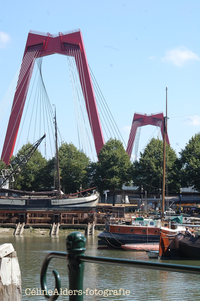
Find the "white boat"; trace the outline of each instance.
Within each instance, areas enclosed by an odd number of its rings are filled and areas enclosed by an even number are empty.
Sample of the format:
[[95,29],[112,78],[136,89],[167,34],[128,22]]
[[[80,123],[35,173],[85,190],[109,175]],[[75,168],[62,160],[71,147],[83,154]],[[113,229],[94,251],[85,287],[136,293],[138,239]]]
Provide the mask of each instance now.
[[38,140],[31,148],[26,156],[23,157],[27,160],[22,161],[14,168],[13,172],[7,175],[0,185],[0,192],[4,194],[0,196],[0,210],[15,210],[26,211],[30,210],[35,211],[53,211],[84,210],[91,210],[91,208],[95,208],[97,206],[99,199],[99,193],[95,190],[96,186],[70,195],[66,195],[61,191],[59,167],[58,149],[57,140],[57,130],[56,113],[55,115],[55,127],[56,155],[55,153],[56,170],[57,190],[52,191],[48,192],[40,192],[22,191],[10,189],[2,188],[4,184],[12,176],[19,172],[17,170],[22,170],[23,166],[28,162],[32,155],[45,137],[45,135]]
[[56,197],[51,197],[44,195],[37,195],[32,194],[26,195],[26,193],[21,196],[12,197],[14,196],[9,197],[3,196],[0,197],[0,210],[15,210],[26,211],[30,210],[35,211],[56,211],[81,210],[94,209],[97,205],[99,201],[99,194],[94,188],[90,194],[88,189],[87,191],[83,191],[76,194],[76,196],[72,195],[67,196],[63,195],[60,198]]

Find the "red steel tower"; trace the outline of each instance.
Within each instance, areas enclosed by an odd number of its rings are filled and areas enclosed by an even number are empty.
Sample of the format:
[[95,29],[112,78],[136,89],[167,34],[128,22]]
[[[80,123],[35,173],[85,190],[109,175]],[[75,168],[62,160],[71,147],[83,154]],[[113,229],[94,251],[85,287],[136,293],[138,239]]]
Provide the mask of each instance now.
[[24,107],[29,86],[35,61],[38,58],[57,53],[62,55],[73,56],[75,60],[84,97],[88,116],[97,154],[98,154],[104,144],[104,140],[94,93],[84,46],[82,35],[80,31],[77,31],[66,34],[59,33],[58,35],[54,36],[50,34],[45,34],[30,32],[28,36],[23,58],[17,84],[8,125],[3,148],[1,158],[7,165],[13,153],[16,140]]
[[[163,113],[147,115],[145,113],[144,115],[135,113],[133,119],[132,125],[130,133],[127,147],[126,152],[128,153],[129,157],[131,157],[133,146],[136,134],[137,128],[143,126],[148,125],[159,126],[161,130],[162,135],[163,137],[164,127],[164,117]],[[166,136],[166,141],[169,145],[169,142],[168,133]]]

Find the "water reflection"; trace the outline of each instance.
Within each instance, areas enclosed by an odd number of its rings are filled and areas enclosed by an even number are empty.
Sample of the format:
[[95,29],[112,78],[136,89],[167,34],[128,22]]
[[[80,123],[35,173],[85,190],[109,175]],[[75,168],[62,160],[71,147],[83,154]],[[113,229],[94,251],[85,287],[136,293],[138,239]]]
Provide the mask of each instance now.
[[[90,293],[84,295],[84,300],[90,301],[95,300],[124,300],[128,301],[159,300],[165,301],[172,300],[200,300],[200,293],[198,289],[199,276],[194,275],[143,269],[137,269],[135,268],[101,264],[85,263],[84,291],[90,288]],[[10,235],[4,236],[0,235],[0,244],[5,243],[12,243],[17,253],[21,270],[22,280],[23,301],[31,301],[29,300],[39,301],[46,300],[41,296],[27,296],[24,291],[28,288],[32,289],[36,288],[40,289],[40,270],[44,259],[47,254],[52,251],[58,251],[65,252],[66,248],[66,237],[69,231],[65,235],[53,238],[47,235],[31,236],[23,236],[17,237]],[[138,260],[149,260],[145,252],[131,252],[116,250],[103,250],[97,249],[97,234],[93,237],[91,236],[87,238],[86,249],[86,254],[94,256],[114,257]],[[54,289],[54,279],[52,273],[52,269],[57,269],[61,275],[62,285],[63,289],[68,288],[68,281],[67,262],[64,260],[53,259],[50,264],[48,271],[48,289]],[[121,295],[116,295],[102,296],[106,289],[114,291],[121,289]],[[200,261],[173,261],[173,263],[177,263],[193,265],[200,265]],[[60,296],[58,300],[68,300],[68,296]],[[91,295],[95,288],[101,295]],[[130,290],[130,295],[123,294],[126,290]],[[156,261],[154,258],[152,261]]]

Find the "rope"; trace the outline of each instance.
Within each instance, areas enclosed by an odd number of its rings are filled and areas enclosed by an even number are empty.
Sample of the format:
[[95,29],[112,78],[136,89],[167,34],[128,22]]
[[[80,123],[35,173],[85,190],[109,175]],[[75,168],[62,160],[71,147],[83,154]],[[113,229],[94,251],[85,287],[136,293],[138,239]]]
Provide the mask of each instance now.
[[[122,247],[118,247],[114,245],[111,243],[110,242],[105,235],[104,231],[103,233],[105,238],[108,244],[112,246],[114,248],[118,248],[118,249]],[[115,241],[118,241],[122,246],[122,243],[121,243],[114,237],[113,238],[117,240]],[[111,232],[108,233],[113,234]]]

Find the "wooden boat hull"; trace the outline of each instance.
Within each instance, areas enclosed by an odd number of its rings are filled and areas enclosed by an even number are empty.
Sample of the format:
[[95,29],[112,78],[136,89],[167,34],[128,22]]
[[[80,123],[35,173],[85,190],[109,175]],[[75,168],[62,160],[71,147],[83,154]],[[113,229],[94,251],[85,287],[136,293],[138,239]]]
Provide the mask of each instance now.
[[0,210],[11,210],[16,211],[14,210],[26,211],[31,210],[56,211],[80,210],[91,209],[96,207],[98,203],[99,199],[99,194],[97,193],[89,196],[76,198],[66,198],[56,199],[48,198],[40,197],[42,198],[36,197],[22,198],[24,197],[18,198],[0,198]]
[[200,260],[200,237],[195,237],[191,235],[180,233],[176,235],[168,235],[165,233],[161,233],[160,237],[159,250],[159,256],[163,259],[191,259]]
[[160,228],[156,227],[143,226],[121,225],[109,225],[107,230],[105,230],[98,235],[98,238],[103,241],[104,241],[104,243],[111,247],[121,247],[122,245],[131,244],[155,243],[158,243],[160,238]]
[[159,245],[159,257],[163,259],[168,259],[179,258],[178,248],[178,244],[175,238],[178,234],[178,231],[167,228],[163,229],[162,227],[161,230]]

